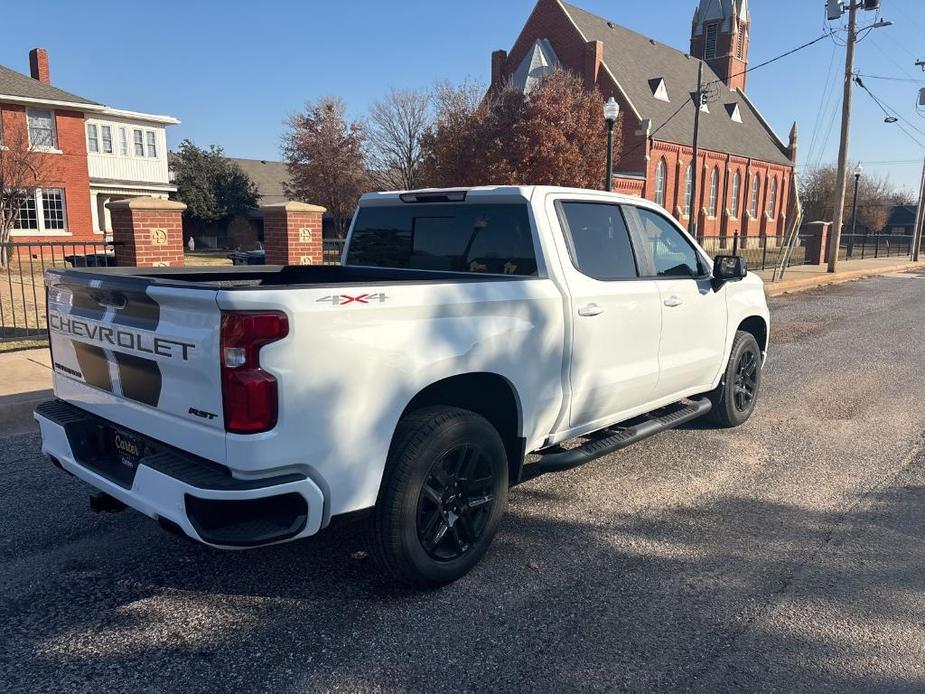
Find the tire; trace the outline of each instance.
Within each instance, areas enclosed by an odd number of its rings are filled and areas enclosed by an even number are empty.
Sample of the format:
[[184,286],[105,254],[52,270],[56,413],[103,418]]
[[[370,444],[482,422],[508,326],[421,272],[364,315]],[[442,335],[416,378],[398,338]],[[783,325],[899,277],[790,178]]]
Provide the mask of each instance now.
[[708,395],[713,405],[708,417],[714,423],[722,427],[730,428],[742,425],[749,419],[755,408],[761,383],[762,357],[760,348],[754,336],[749,332],[738,331],[735,336],[727,366],[719,386]]
[[434,587],[455,581],[467,573],[486,552],[496,532],[506,505],[508,489],[508,465],[504,445],[496,429],[484,418],[470,411],[449,407],[427,407],[407,415],[398,423],[375,509],[369,518],[370,554],[385,572],[400,582],[417,587]]

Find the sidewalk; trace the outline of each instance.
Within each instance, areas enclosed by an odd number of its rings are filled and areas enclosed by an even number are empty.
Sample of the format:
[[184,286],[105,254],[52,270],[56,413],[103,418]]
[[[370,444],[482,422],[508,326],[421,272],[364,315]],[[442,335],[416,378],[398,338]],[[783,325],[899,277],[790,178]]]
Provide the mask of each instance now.
[[37,430],[37,426],[32,416],[32,411],[37,404],[52,397],[50,355],[47,348],[0,353],[0,437]]
[[838,272],[828,273],[825,266],[816,266],[804,265],[791,267],[786,271],[782,280],[771,282],[773,271],[770,269],[756,272],[765,282],[765,289],[768,297],[772,297],[860,279],[918,268],[925,269],[925,262],[912,263],[907,257],[883,258],[838,262]]

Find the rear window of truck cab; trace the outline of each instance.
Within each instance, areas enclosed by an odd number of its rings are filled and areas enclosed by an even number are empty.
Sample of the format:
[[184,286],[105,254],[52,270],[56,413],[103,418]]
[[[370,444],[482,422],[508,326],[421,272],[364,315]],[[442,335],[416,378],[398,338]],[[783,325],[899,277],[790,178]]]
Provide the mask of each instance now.
[[409,204],[400,206],[360,207],[355,221],[346,260],[348,265],[526,276],[537,276],[537,262],[526,204]]

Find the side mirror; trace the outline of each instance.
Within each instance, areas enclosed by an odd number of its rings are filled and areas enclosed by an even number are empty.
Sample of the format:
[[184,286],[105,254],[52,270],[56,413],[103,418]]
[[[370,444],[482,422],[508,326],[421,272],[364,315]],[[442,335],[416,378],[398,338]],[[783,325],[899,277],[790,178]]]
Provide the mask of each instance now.
[[715,257],[713,271],[713,286],[716,291],[725,283],[738,281],[744,278],[747,274],[747,265],[745,259],[740,256],[721,255]]

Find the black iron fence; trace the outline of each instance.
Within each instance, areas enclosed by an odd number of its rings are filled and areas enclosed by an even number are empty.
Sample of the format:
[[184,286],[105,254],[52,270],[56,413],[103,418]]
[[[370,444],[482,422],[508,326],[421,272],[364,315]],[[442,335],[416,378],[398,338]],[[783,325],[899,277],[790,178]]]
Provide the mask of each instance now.
[[862,234],[844,234],[840,237],[839,260],[861,260],[869,258],[880,258],[908,256],[912,253],[913,237],[908,235]]
[[340,262],[345,243],[345,239],[323,239],[323,262],[328,265],[339,264]]
[[58,267],[99,267],[115,265],[114,243],[99,242],[12,242],[0,251],[7,253],[5,267],[0,267],[0,339],[9,340],[44,336],[47,329],[45,307],[45,287],[43,274],[46,269]]
[[[712,256],[736,254],[746,259],[748,269],[756,271],[770,269],[778,266],[782,256],[786,251],[785,239],[777,236],[764,236],[739,238],[737,234],[732,237],[706,237],[701,242],[702,247]],[[812,244],[816,238],[814,234],[800,234],[788,258],[787,267],[805,264],[808,258],[807,246]]]

